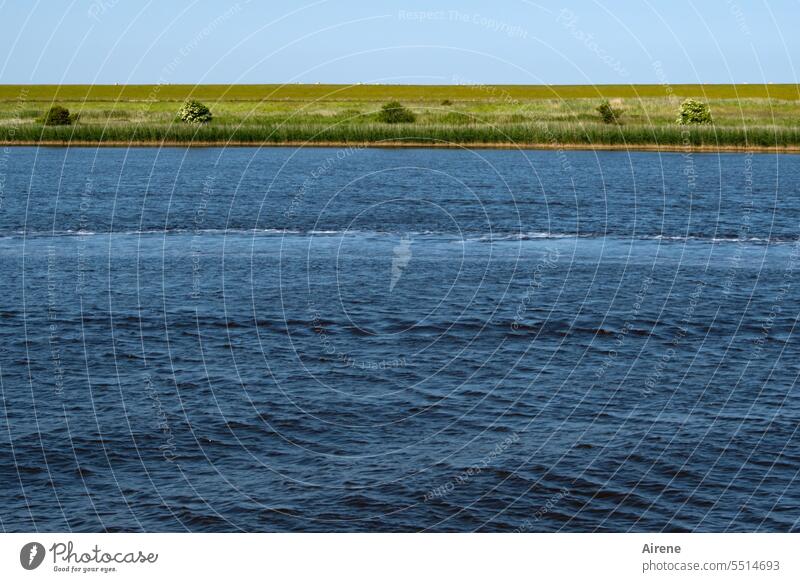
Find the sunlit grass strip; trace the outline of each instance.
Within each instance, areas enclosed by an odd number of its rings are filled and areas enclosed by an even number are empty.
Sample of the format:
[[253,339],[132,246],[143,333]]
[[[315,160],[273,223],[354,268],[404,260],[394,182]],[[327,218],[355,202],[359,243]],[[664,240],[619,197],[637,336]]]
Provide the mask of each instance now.
[[269,100],[304,101],[327,100],[356,101],[440,101],[446,99],[454,101],[478,101],[497,102],[514,100],[571,99],[692,97],[710,99],[746,99],[750,98],[792,100],[800,100],[800,84],[723,84],[701,85],[693,84],[663,85],[457,85],[326,85],[290,84],[286,85],[25,85],[0,85],[0,101],[15,101],[23,94],[26,101],[52,102],[57,101],[139,101],[152,102],[171,101],[178,102],[189,98],[212,101],[254,101]]

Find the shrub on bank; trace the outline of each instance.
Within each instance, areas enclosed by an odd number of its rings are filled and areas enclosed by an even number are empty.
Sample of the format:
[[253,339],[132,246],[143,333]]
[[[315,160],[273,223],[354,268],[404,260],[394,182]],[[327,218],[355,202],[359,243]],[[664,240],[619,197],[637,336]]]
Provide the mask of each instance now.
[[682,102],[679,109],[679,113],[676,122],[681,125],[708,124],[712,124],[712,118],[708,104],[689,98]]
[[412,111],[398,102],[394,101],[383,105],[378,115],[378,121],[385,123],[411,123],[415,121],[416,117]]
[[205,105],[198,101],[191,100],[185,102],[180,109],[178,113],[179,119],[186,123],[191,123],[200,124],[209,122],[212,118],[212,114],[209,108]]
[[614,108],[608,100],[604,100],[596,109],[600,116],[602,121],[607,124],[618,124],[621,122],[621,118],[623,111],[621,108]]
[[42,119],[42,123],[47,126],[57,126],[70,125],[76,122],[79,118],[79,114],[71,115],[68,109],[62,106],[56,105],[50,108],[45,114]]

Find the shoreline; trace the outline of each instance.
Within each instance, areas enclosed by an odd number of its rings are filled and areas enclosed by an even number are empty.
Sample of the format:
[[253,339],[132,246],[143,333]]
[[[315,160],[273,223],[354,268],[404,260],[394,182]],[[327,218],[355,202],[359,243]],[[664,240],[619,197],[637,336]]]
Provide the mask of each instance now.
[[397,148],[434,149],[491,149],[597,151],[631,151],[676,153],[674,152],[710,153],[761,153],[794,154],[800,153],[800,146],[692,145],[625,144],[537,143],[516,143],[508,142],[486,143],[481,142],[447,143],[408,141],[366,142],[318,141],[303,142],[295,141],[272,142],[222,141],[106,141],[77,140],[67,142],[56,140],[15,140],[13,141],[0,141],[1,147],[75,147],[142,148],[173,147],[190,148],[194,147],[213,148],[225,147],[278,148],[299,148],[306,147],[362,149],[371,148],[390,149]]

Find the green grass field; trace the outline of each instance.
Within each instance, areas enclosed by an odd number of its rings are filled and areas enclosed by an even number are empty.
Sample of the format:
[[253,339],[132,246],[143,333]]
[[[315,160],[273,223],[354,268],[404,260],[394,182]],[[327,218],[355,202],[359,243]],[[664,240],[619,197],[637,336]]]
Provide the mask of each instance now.
[[[38,86],[0,85],[0,141],[11,143],[203,143],[280,144],[290,142],[362,143],[515,144],[522,146],[662,146],[800,148],[800,85],[672,85],[537,86],[255,85],[222,85]],[[678,105],[685,96],[709,102],[714,119],[714,126],[688,128],[675,124]],[[186,98],[199,99],[211,108],[215,119],[205,126],[189,126],[176,121],[176,111]],[[391,125],[378,122],[376,114],[382,103],[397,99],[417,114],[416,123]],[[44,127],[38,120],[52,104],[60,104],[81,115],[77,124],[64,127]],[[609,99],[624,111],[621,125],[604,125],[595,110],[602,99]]]

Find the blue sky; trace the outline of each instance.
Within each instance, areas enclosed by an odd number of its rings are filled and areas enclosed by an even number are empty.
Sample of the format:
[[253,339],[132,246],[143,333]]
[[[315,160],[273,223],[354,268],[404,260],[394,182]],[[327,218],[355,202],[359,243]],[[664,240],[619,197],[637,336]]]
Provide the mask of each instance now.
[[799,82],[795,62],[800,53],[800,37],[796,31],[800,15],[800,0],[719,0],[530,2],[521,0],[483,1],[353,1],[349,0],[251,1],[165,0],[155,1],[109,0],[0,0],[0,83],[381,83],[485,83],[542,84]]

